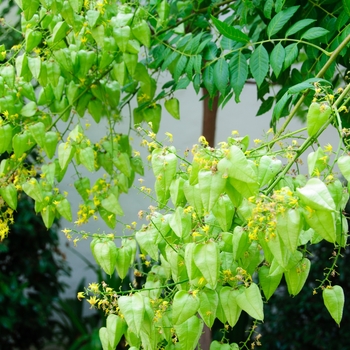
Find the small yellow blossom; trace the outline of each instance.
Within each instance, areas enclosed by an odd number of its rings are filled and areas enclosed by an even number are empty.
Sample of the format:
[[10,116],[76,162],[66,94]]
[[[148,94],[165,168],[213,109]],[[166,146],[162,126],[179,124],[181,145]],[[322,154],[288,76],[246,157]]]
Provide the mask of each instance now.
[[165,134],[169,140],[169,142],[172,142],[173,140],[173,135],[171,133],[167,132],[165,132]]
[[324,151],[330,153],[334,150],[333,149],[332,145],[328,143],[328,144],[324,146]]
[[78,292],[77,295],[77,297],[79,301],[84,298],[85,298],[85,293],[83,292]]
[[91,306],[92,309],[98,301],[99,300],[95,297],[97,296],[93,296],[88,299],[87,300],[87,301]]

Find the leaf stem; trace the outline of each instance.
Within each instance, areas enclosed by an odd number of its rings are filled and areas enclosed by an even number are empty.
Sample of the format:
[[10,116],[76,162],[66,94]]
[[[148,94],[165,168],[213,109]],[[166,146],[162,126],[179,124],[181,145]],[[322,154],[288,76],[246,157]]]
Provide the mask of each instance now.
[[[350,41],[350,33],[342,42],[333,52],[326,63],[319,72],[316,76],[316,78],[322,78],[332,63],[334,62],[336,58],[344,48]],[[290,122],[303,102],[310,90],[306,90],[303,94],[298,101],[292,110],[284,123],[277,133],[276,132],[275,138],[277,138],[283,133]],[[340,99],[338,98],[337,102]]]

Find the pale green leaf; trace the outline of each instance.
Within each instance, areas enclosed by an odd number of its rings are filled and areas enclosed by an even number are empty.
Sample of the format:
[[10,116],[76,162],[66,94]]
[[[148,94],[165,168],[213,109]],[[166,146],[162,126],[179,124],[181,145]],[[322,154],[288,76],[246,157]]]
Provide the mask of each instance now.
[[232,327],[234,327],[236,323],[237,323],[240,316],[242,310],[240,306],[239,306],[237,302],[237,298],[240,293],[240,291],[236,289],[234,289],[230,287],[222,287],[219,294],[220,302],[221,306],[223,310],[228,323]]
[[318,178],[311,178],[303,188],[297,188],[297,193],[304,205],[309,207],[315,210],[324,210],[335,211],[335,204],[333,199],[328,190],[326,185]]
[[196,316],[193,316],[180,325],[176,325],[175,328],[176,333],[178,336],[181,350],[193,350],[196,346],[202,333],[204,323],[201,319]]
[[285,273],[285,278],[287,285],[289,294],[294,296],[298,294],[302,289],[306,281],[309,274],[311,263],[309,259],[305,258],[298,263],[298,264],[287,271]]
[[140,335],[140,333],[145,312],[145,306],[143,297],[140,293],[136,293],[130,296],[123,296],[119,297],[118,301],[118,305],[130,330],[138,336]]
[[182,291],[178,291],[175,295],[173,299],[172,310],[172,320],[174,325],[179,325],[185,322],[191,317],[197,313],[200,303],[198,296],[192,294],[187,291],[183,290]]
[[206,279],[211,289],[215,289],[218,281],[220,264],[219,253],[219,249],[217,243],[212,241],[207,241],[209,242],[198,244],[194,251],[194,255],[195,263],[205,279]]
[[210,212],[212,208],[224,190],[226,182],[226,177],[225,179],[220,171],[216,172],[201,170],[198,174],[198,180],[203,207],[206,212]]
[[205,287],[200,291],[199,296],[200,304],[198,312],[205,323],[209,328],[211,328],[216,318],[216,312],[219,300],[218,293],[214,290]]
[[323,297],[324,303],[331,316],[339,326],[343,315],[343,310],[345,301],[344,292],[341,286],[335,285],[334,286],[330,286],[325,288],[323,291],[322,295]]
[[244,291],[237,296],[236,301],[239,307],[246,312],[253,318],[258,320],[263,321],[264,317],[263,307],[263,303],[259,287],[253,282],[249,287],[244,289]]

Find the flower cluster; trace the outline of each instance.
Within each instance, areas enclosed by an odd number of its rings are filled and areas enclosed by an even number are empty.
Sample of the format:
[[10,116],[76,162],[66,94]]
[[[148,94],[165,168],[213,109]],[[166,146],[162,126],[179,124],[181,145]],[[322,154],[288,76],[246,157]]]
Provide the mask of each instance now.
[[279,190],[275,190],[271,196],[269,197],[262,194],[257,197],[252,197],[248,200],[255,205],[252,211],[252,214],[247,224],[247,228],[249,232],[249,240],[258,240],[263,237],[267,241],[276,236],[277,214],[282,214],[289,208],[294,208],[298,206],[298,199],[290,189],[289,187],[284,187]]

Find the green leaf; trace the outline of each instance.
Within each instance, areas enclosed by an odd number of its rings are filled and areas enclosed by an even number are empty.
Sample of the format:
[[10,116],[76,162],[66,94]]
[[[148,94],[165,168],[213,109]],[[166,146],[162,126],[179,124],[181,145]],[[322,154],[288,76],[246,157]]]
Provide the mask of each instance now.
[[261,43],[254,51],[251,56],[250,61],[250,69],[253,76],[257,83],[258,87],[261,85],[268,72],[269,66],[269,56],[267,51]]
[[350,1],[348,0],[342,0],[343,5],[346,13],[347,13],[348,16],[350,16]]
[[294,6],[277,13],[272,19],[269,23],[269,24],[267,28],[267,34],[269,38],[279,32],[288,21],[294,14],[298,9],[301,6]]
[[31,117],[35,115],[37,111],[37,106],[35,102],[31,101],[29,102],[23,106],[20,112],[20,114],[24,117]]
[[0,194],[3,200],[5,200],[6,204],[15,211],[17,208],[17,196],[18,198],[17,190],[13,183],[11,183],[5,187],[0,188]]
[[171,183],[176,173],[177,163],[177,158],[175,154],[161,149],[155,149],[152,153],[151,164],[152,162],[152,169],[155,177],[164,182],[164,188],[169,189]]
[[145,20],[142,20],[141,22],[137,24],[132,26],[132,33],[137,40],[142,43],[145,47],[149,48],[151,45],[151,31],[149,26]]
[[285,58],[283,66],[283,70],[287,69],[290,66],[294,63],[297,57],[299,52],[298,51],[297,43],[295,43],[288,45],[285,49]]
[[177,236],[183,239],[186,238],[191,230],[192,226],[191,214],[186,212],[182,207],[177,207],[169,222],[169,224],[172,229]]
[[282,168],[282,163],[280,160],[270,156],[265,155],[261,157],[258,169],[258,180],[259,182],[261,187],[262,187],[266,185],[279,173]]
[[32,136],[28,131],[25,131],[21,134],[15,134],[13,137],[12,142],[12,146],[15,154],[17,158],[20,158],[24,153],[32,148],[35,144],[34,140]]
[[270,267],[266,266],[262,266],[259,270],[258,274],[259,280],[259,282],[264,293],[266,300],[269,300],[279,285],[281,281],[283,276],[283,272],[278,273],[272,276],[270,274]]
[[102,349],[105,350],[112,350],[112,348],[109,343],[108,335],[108,331],[106,327],[101,327],[99,330],[99,337],[102,345]]
[[173,299],[172,310],[172,320],[174,325],[179,325],[185,322],[191,317],[197,313],[199,306],[200,302],[198,297],[194,295],[189,291],[181,290],[176,293]]
[[226,157],[220,160],[218,164],[218,169],[221,174],[227,174],[231,178],[239,180],[246,183],[257,185],[257,172],[253,169],[251,164],[249,163],[241,149],[238,146],[234,145],[230,147],[229,152]]
[[193,350],[196,346],[202,333],[204,322],[196,316],[193,316],[180,325],[175,325],[175,331],[178,336],[181,350]]
[[[274,258],[279,265],[284,268],[286,268],[288,264],[291,254],[291,253],[287,248],[278,234],[274,236],[272,236],[268,237],[267,245]],[[263,237],[259,238],[259,242],[263,245],[265,240],[265,234]]]
[[142,325],[144,317],[145,311],[145,306],[143,296],[137,292],[130,296],[123,296],[119,297],[118,301],[118,305],[120,309],[121,313],[122,313],[130,331],[134,333],[138,336],[140,335]]
[[210,97],[213,97],[215,94],[214,76],[214,69],[211,65],[204,69],[203,76],[203,82],[205,87],[209,93]]
[[297,193],[304,205],[309,207],[315,210],[324,210],[335,211],[335,204],[333,199],[328,190],[326,185],[318,178],[313,178],[308,180],[307,184],[301,188],[297,188]]
[[239,97],[242,91],[248,76],[248,66],[247,61],[244,55],[243,55],[240,50],[237,54],[234,54],[229,63],[231,76],[230,77],[230,83],[232,88],[233,88],[235,95],[235,100],[238,104],[239,100],[240,102]]
[[64,21],[60,21],[59,23],[58,21],[53,30],[52,38],[52,42],[55,43],[59,42],[67,36],[67,32],[69,29],[69,28],[68,24]]
[[194,185],[195,186],[190,185],[189,181],[187,179],[184,184],[183,188],[185,196],[189,204],[193,207],[194,207],[196,212],[200,214],[202,214],[203,210],[203,206],[200,193],[200,189],[198,184]]
[[233,204],[228,195],[220,195],[220,196],[217,201],[212,207],[212,211],[220,226],[223,231],[228,231],[231,227],[234,214],[235,210],[235,208]]
[[256,283],[252,283],[249,287],[244,289],[244,292],[239,294],[236,299],[236,301],[239,307],[250,315],[251,317],[261,321],[263,321],[264,317],[263,308],[263,303],[259,288]]
[[127,327],[124,319],[123,319],[118,315],[112,314],[110,313],[107,318],[106,321],[106,327],[108,331],[108,341],[111,348],[111,349],[115,349],[118,344],[120,341]]
[[209,285],[211,289],[215,289],[216,287],[219,276],[220,261],[219,256],[219,249],[217,243],[211,241],[202,244],[198,244],[195,249],[194,254],[195,263],[205,279],[207,280]]
[[224,312],[227,321],[231,327],[234,327],[235,325],[238,321],[242,310],[240,306],[239,306],[237,302],[237,298],[240,293],[240,291],[227,286],[222,288],[221,289],[219,295],[220,299],[220,303]]
[[280,118],[282,115],[283,110],[288,102],[292,97],[287,91],[280,99],[276,104],[273,110],[272,120],[275,122],[277,122]]
[[200,291],[199,296],[200,304],[198,312],[205,323],[210,329],[213,325],[216,318],[216,310],[218,305],[219,299],[217,292],[214,290],[205,287]]
[[305,258],[303,258],[298,264],[287,271],[285,273],[285,277],[288,289],[289,294],[294,296],[298,294],[302,289],[306,281],[309,274],[310,268],[311,263],[309,259]]
[[211,15],[211,18],[215,26],[221,34],[230,39],[238,42],[247,43],[250,41],[250,38],[245,34],[232,26],[230,26],[224,22],[221,21]]
[[322,148],[319,147],[316,151],[317,152],[312,152],[308,155],[307,160],[308,168],[308,172],[310,177],[320,174],[326,167],[327,166],[328,158],[325,154]]
[[269,96],[266,100],[264,100],[259,108],[258,112],[257,112],[256,116],[258,116],[262,115],[271,110],[273,104],[275,99],[273,96]]
[[175,68],[175,70],[173,76],[175,81],[179,81],[178,80],[182,74],[183,74],[188,61],[188,60],[187,56],[183,55],[181,55],[181,56],[177,62]]
[[323,82],[328,85],[330,84],[327,80],[318,78],[311,78],[306,80],[301,83],[297,84],[293,86],[288,89],[288,93],[293,94],[295,94],[307,89],[315,89],[314,82]]
[[233,259],[236,260],[240,259],[243,255],[248,249],[250,244],[249,235],[248,231],[244,229],[240,226],[236,226],[233,231],[232,244],[233,249],[232,251],[233,255]]
[[93,247],[93,252],[94,256],[96,259],[96,261],[106,273],[110,276],[112,275],[115,269],[116,258],[117,254],[117,250],[116,246],[114,242],[110,240],[104,240],[100,239]]
[[349,183],[350,181],[350,157],[349,155],[345,155],[338,158],[337,162],[339,169],[344,177]]
[[271,53],[270,59],[270,63],[274,73],[275,74],[277,78],[281,72],[285,58],[285,50],[281,43],[280,41],[274,48]]
[[287,37],[296,33],[310,24],[316,21],[315,19],[302,19],[293,24],[287,31],[285,35]]
[[24,13],[24,17],[26,21],[27,21],[31,20],[34,15],[37,11],[40,4],[39,0],[23,0],[22,3],[22,8]]
[[109,196],[101,201],[101,206],[108,211],[116,215],[123,216],[124,214],[122,209],[120,205],[118,200],[114,194],[110,194]]
[[332,108],[326,103],[320,104],[316,102],[312,102],[309,108],[307,115],[307,129],[309,136],[313,136],[317,134],[317,133],[323,125],[327,122],[329,118],[332,113]]
[[215,85],[222,95],[225,95],[226,89],[228,85],[229,77],[229,68],[227,63],[225,59],[222,57],[217,62],[214,67],[214,72],[213,70],[214,78],[214,83]]
[[345,303],[345,299],[343,290],[341,286],[336,285],[334,286],[328,286],[323,290],[322,294],[324,302],[325,305],[332,318],[333,318],[339,326],[342,319],[344,304]]
[[35,178],[31,178],[31,179],[22,185],[22,188],[25,193],[36,201],[41,202],[43,201],[43,195],[41,187],[38,182]]
[[148,254],[152,259],[157,260],[159,255],[157,242],[159,234],[157,230],[153,227],[151,226],[145,231],[137,231],[135,235],[135,238],[137,242],[140,246],[142,252]]
[[0,125],[0,141],[1,139],[0,146],[0,155],[5,152],[6,152],[9,146],[11,145],[12,141],[12,135],[13,129],[11,125],[9,124],[3,124],[5,125]]
[[26,37],[26,52],[29,53],[41,43],[42,38],[42,34],[40,31],[36,31],[28,29],[27,29],[25,37]]
[[280,238],[283,242],[286,247],[292,252],[293,252],[297,249],[299,237],[302,227],[302,223],[300,211],[297,209],[288,208],[285,212],[281,214],[277,214],[277,222],[276,229],[278,234]]
[[302,34],[301,39],[310,40],[316,39],[329,33],[329,30],[325,29],[321,27],[316,27],[308,29],[305,33]]
[[334,213],[328,210],[313,210],[304,214],[305,219],[308,225],[320,236],[329,242],[335,243],[336,239],[336,223]]
[[68,201],[69,200],[65,198],[61,200],[56,204],[56,208],[59,214],[68,221],[72,222],[72,212],[70,202]]
[[273,0],[266,0],[264,6],[264,10],[263,8],[264,15],[266,18],[271,19],[272,10],[273,6]]
[[176,119],[180,119],[180,117],[179,102],[177,98],[172,98],[170,99],[165,101],[164,104],[165,107],[169,114]]
[[62,169],[66,168],[72,159],[75,153],[75,147],[68,143],[61,143],[58,148],[58,156],[59,162],[61,169]]
[[226,183],[226,178],[223,177],[223,173],[219,172],[215,172],[202,170],[198,174],[198,180],[200,191],[202,201],[204,210],[209,213],[216,202],[224,190]]

